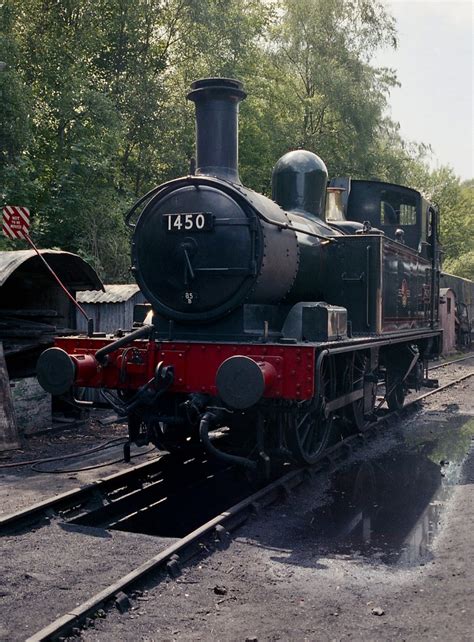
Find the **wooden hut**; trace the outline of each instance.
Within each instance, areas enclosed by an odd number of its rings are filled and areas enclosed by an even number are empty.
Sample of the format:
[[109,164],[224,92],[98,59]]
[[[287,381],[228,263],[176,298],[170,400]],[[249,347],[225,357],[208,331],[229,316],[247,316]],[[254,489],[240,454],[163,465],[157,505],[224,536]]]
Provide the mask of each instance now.
[[456,348],[456,296],[454,291],[450,288],[440,288],[439,311],[440,323],[443,330],[443,343],[442,354],[448,354],[454,352]]
[[[104,291],[85,291],[79,293],[77,299],[89,317],[93,319],[95,331],[110,333],[115,333],[118,329],[127,330],[132,329],[134,305],[146,302],[137,284],[111,284],[104,286]],[[76,321],[78,330],[82,332],[87,331],[85,319],[78,313]]]

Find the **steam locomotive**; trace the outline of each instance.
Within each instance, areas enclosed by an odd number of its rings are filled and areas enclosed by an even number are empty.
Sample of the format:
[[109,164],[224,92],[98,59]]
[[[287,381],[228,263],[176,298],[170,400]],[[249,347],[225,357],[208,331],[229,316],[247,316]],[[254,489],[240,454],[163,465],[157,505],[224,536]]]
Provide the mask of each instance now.
[[[276,457],[312,465],[334,439],[364,428],[375,412],[377,384],[385,380],[388,408],[401,408],[407,390],[424,384],[427,359],[437,354],[441,331],[438,326],[439,265],[438,211],[415,190],[388,183],[337,178],[329,181],[325,164],[316,154],[300,149],[283,155],[272,170],[272,200],[242,185],[238,171],[238,105],[246,96],[241,81],[211,77],[193,83],[187,98],[196,104],[196,161],[190,175],[160,185],[141,198],[126,217],[132,229],[132,272],[149,304],[137,309],[134,331],[111,337],[98,334],[61,338],[38,359],[37,376],[44,389],[55,395],[72,395],[76,386],[100,388],[107,402],[129,421],[130,441],[171,449],[199,440],[213,456],[251,468],[267,467]],[[228,434],[228,439],[215,439],[216,430]]]

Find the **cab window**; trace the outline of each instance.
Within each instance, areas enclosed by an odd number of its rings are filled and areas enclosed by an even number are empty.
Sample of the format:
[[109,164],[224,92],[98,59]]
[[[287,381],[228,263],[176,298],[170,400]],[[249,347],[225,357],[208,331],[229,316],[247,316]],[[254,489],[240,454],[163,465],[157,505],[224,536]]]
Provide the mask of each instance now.
[[416,225],[417,219],[417,210],[415,198],[408,194],[393,190],[383,190],[381,193],[380,208],[380,221],[382,225],[400,225],[407,226]]

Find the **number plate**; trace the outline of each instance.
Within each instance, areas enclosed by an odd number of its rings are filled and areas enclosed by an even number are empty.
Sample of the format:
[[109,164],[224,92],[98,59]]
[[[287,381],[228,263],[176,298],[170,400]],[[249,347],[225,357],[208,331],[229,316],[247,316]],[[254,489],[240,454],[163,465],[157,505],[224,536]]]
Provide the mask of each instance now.
[[190,213],[168,214],[163,215],[163,223],[164,227],[167,232],[192,232],[207,231],[213,229],[213,217],[211,213],[203,212],[194,212]]

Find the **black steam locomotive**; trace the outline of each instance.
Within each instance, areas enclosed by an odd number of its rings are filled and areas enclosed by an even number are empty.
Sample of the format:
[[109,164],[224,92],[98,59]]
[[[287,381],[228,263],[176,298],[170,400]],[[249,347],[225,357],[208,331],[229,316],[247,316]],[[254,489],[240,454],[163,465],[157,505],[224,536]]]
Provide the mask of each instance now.
[[[400,409],[407,389],[422,386],[427,359],[437,353],[440,334],[437,317],[439,284],[438,213],[413,189],[381,182],[334,179],[328,184],[327,170],[319,156],[301,149],[282,156],[272,174],[273,200],[242,186],[238,172],[238,104],[246,95],[240,81],[210,78],[194,82],[188,97],[196,106],[196,166],[190,175],[160,185],[138,201],[126,219],[133,227],[132,272],[150,304],[137,310],[136,330],[118,338],[99,336],[58,338],[55,347],[45,351],[38,362],[38,380],[48,392],[67,395],[74,386],[100,387],[109,403],[129,420],[130,439],[139,443],[152,442],[162,448],[180,447],[198,438],[211,454],[253,468],[277,456],[313,464],[333,439],[363,429],[375,410],[377,384],[385,379],[387,406]],[[229,440],[210,439],[210,430],[228,427]]]

